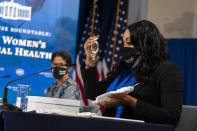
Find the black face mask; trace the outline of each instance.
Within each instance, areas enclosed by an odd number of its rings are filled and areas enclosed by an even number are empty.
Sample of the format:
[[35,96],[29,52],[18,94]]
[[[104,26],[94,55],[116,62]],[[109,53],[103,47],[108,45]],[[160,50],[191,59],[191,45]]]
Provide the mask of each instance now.
[[58,79],[62,79],[68,72],[68,69],[62,68],[57,66],[53,68],[52,67],[52,71],[54,78]]
[[140,57],[139,59],[140,54],[141,53],[137,52],[135,48],[126,47],[122,47],[121,50],[121,55],[123,60],[124,58],[124,61],[127,67],[130,68],[132,67],[133,68],[139,63]]

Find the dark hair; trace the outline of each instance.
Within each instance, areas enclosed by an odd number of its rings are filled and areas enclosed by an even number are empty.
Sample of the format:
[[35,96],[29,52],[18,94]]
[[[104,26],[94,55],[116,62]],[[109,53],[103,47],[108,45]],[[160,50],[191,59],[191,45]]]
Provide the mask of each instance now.
[[[167,50],[166,43],[165,39],[159,31],[157,27],[151,22],[147,20],[143,20],[130,25],[126,28],[129,30],[131,37],[131,42],[134,46],[136,50],[140,52],[140,55],[141,59],[137,66],[134,68],[133,72],[138,82],[142,81],[144,82],[150,78],[153,72],[158,66],[161,63],[167,60],[168,60]],[[122,59],[120,62],[115,68],[113,72],[117,74],[118,71],[120,74],[121,68],[124,68],[124,63]]]
[[52,54],[51,64],[53,62],[55,57],[58,56],[62,57],[62,58],[66,63],[68,66],[72,64],[72,60],[70,55],[65,51],[57,51]]

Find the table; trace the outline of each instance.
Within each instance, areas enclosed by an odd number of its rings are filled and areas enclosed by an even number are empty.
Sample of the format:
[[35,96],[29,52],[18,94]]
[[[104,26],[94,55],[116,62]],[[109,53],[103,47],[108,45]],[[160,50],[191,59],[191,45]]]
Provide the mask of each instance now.
[[122,120],[109,119],[90,117],[85,117],[67,116],[57,115],[45,114],[29,113],[25,112],[3,111],[1,113],[1,117],[0,121],[1,125],[1,131],[54,131],[174,131],[174,127],[169,125],[154,124],[148,123],[135,122]]

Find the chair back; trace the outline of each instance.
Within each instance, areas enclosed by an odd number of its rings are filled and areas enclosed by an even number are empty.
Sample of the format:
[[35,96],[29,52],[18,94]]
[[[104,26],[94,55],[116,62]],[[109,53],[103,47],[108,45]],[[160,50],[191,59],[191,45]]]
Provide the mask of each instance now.
[[180,120],[178,125],[175,130],[176,131],[197,131],[197,106],[189,106],[183,105],[182,110],[182,112]]

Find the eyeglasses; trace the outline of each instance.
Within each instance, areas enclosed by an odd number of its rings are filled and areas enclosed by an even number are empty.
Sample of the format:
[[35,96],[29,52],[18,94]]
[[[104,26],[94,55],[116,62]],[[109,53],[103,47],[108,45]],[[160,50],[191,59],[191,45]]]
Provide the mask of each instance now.
[[59,63],[52,63],[52,66],[67,66],[67,64]]

